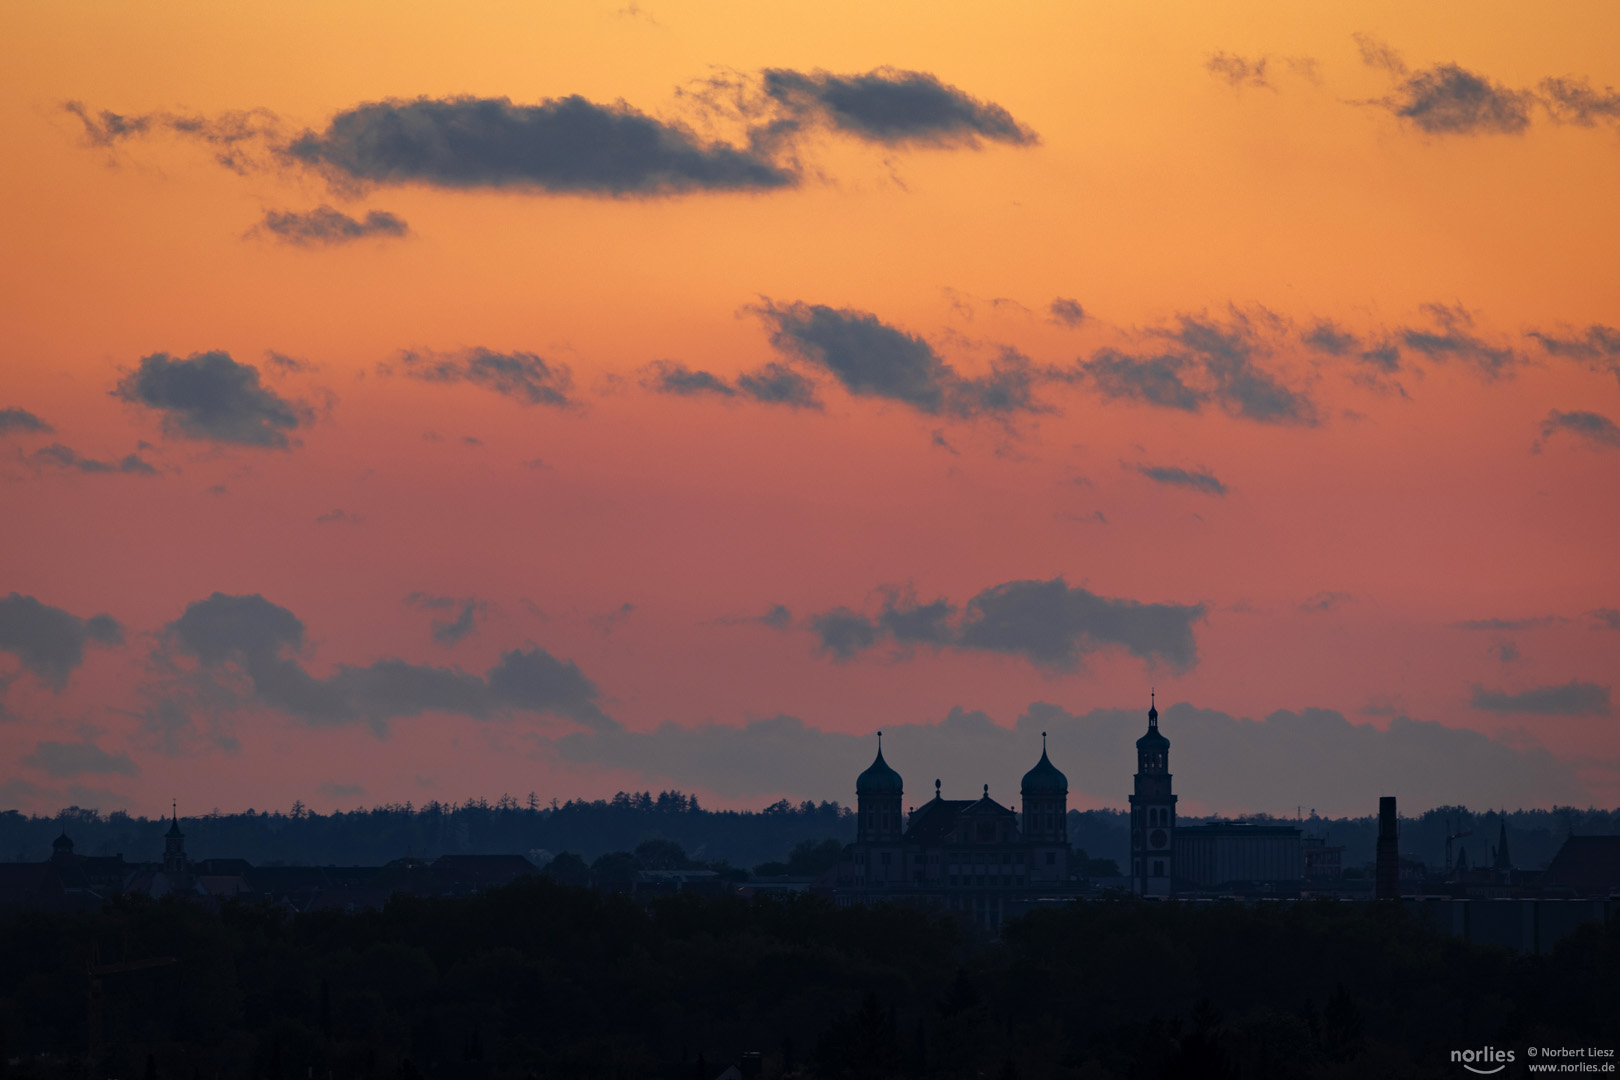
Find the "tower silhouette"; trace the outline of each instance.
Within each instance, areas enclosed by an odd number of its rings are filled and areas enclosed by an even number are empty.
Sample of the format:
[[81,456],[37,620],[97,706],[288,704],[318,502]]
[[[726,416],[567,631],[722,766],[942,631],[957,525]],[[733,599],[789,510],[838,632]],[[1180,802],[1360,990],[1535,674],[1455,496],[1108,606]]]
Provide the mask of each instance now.
[[1132,890],[1140,895],[1166,897],[1172,895],[1174,875],[1175,796],[1172,792],[1172,777],[1168,770],[1169,741],[1159,730],[1155,694],[1150,697],[1147,733],[1137,740],[1138,765],[1134,792],[1131,796]]

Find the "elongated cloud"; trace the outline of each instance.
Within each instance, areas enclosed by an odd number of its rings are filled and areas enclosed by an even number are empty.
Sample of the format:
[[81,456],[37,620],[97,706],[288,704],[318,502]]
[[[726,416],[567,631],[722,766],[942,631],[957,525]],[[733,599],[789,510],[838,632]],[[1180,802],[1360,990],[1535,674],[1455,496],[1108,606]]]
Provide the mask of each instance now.
[[410,232],[406,222],[391,212],[374,210],[359,220],[329,206],[323,205],[307,212],[268,210],[258,229],[292,245],[305,247],[334,246],[374,237],[397,238],[405,236]]
[[68,446],[57,443],[38,449],[28,456],[27,461],[37,468],[53,468],[76,471],[88,474],[117,474],[151,476],[158,470],[135,454],[130,454],[118,461],[107,461],[85,457]]
[[34,414],[24,409],[13,407],[0,409],[0,436],[17,433],[30,434],[49,434],[55,430],[47,423]]
[[769,190],[793,185],[795,175],[736,146],[703,142],[692,132],[646,115],[623,103],[604,107],[576,95],[523,106],[505,98],[394,99],[363,104],[338,113],[321,133],[310,131],[293,140],[285,151],[294,160],[325,168],[347,180],[383,184],[415,183],[448,188],[530,188],[554,193],[647,196],[706,190]]
[[1143,476],[1159,484],[1183,488],[1204,494],[1224,496],[1228,489],[1217,477],[1203,469],[1189,470],[1173,466],[1161,466],[1138,463],[1130,467]]
[[1474,685],[1470,704],[1477,709],[1490,712],[1552,716],[1574,716],[1611,715],[1610,688],[1597,684],[1572,680],[1564,685],[1538,687],[1516,693],[1489,689]]
[[194,659],[205,673],[222,673],[228,664],[246,675],[252,688],[245,701],[267,705],[311,725],[369,724],[380,733],[388,721],[434,711],[485,718],[521,711],[549,713],[602,729],[617,726],[597,705],[598,690],[572,661],[561,660],[538,648],[508,650],[484,675],[387,658],[359,667],[341,664],[331,676],[312,677],[295,656],[305,644],[305,625],[289,610],[258,595],[215,594],[193,603],[166,630],[169,651]]
[[160,414],[165,432],[175,437],[285,450],[292,444],[288,434],[314,421],[313,409],[303,403],[285,398],[261,382],[257,367],[235,361],[226,351],[210,351],[179,358],[160,352],[142,358],[137,368],[121,378],[113,394],[121,399]]
[[1434,328],[1403,328],[1397,332],[1403,345],[1435,362],[1458,360],[1470,366],[1484,379],[1493,380],[1511,375],[1524,359],[1511,347],[1492,345],[1473,332],[1474,316],[1461,305],[1423,304],[1423,310],[1434,323]]
[[821,650],[840,660],[848,660],[886,641],[905,646],[920,644],[1019,655],[1038,667],[1060,670],[1073,669],[1085,655],[1105,648],[1120,647],[1145,660],[1165,663],[1178,670],[1188,670],[1198,662],[1193,626],[1205,615],[1204,605],[1182,606],[1103,597],[1059,579],[1015,581],[985,589],[969,600],[956,620],[957,608],[944,598],[922,605],[910,590],[885,587],[883,608],[874,616],[843,606],[810,618],[808,626],[819,636]]
[[1026,146],[1040,141],[1034,132],[1014,119],[1004,107],[977,99],[925,72],[880,68],[861,75],[837,75],[819,71],[809,73],[771,68],[763,73],[765,94],[793,115],[821,121],[837,131],[882,144],[976,145],[980,139]]
[[89,774],[115,774],[136,777],[140,770],[126,751],[110,752],[102,749],[89,739],[82,739],[76,743],[48,740],[36,743],[35,749],[22,759],[23,764],[40,769],[54,778],[68,778]]
[[464,382],[493,392],[526,405],[546,405],[565,409],[578,403],[570,396],[573,385],[572,372],[568,365],[523,350],[504,353],[478,347],[455,353],[440,353],[408,350],[401,353],[396,363],[382,364],[380,370],[386,374],[397,372],[422,381],[446,384]]
[[1620,329],[1594,323],[1581,332],[1565,330],[1560,333],[1533,331],[1529,334],[1549,355],[1569,359],[1585,364],[1594,371],[1609,371],[1620,383]]
[[680,397],[710,397],[722,399],[748,399],[765,404],[782,405],[795,409],[819,410],[823,407],[815,392],[815,383],[784,364],[771,362],[756,370],[742,374],[733,382],[706,370],[693,369],[678,361],[659,360],[644,369],[641,381],[642,386],[657,393]]
[[1540,426],[1540,436],[1531,449],[1538,453],[1547,439],[1558,433],[1565,433],[1583,440],[1590,448],[1603,450],[1620,449],[1620,426],[1604,415],[1589,411],[1569,411],[1551,410]]
[[869,312],[800,303],[779,305],[768,301],[753,310],[764,319],[771,332],[771,343],[780,351],[832,375],[851,395],[896,401],[927,415],[944,415],[964,419],[987,417],[1009,421],[1019,415],[1049,411],[1034,396],[1037,374],[1025,356],[1007,349],[993,362],[989,374],[973,377],[962,376],[921,337],[891,326]]
[[1259,423],[1310,426],[1318,423],[1317,406],[1305,390],[1289,386],[1280,376],[1262,367],[1258,361],[1271,351],[1262,325],[1253,317],[1234,308],[1225,320],[1202,315],[1182,315],[1170,326],[1147,331],[1147,338],[1167,342],[1169,347],[1133,352],[1104,348],[1055,376],[1088,385],[1104,398],[1196,412],[1213,403],[1232,416]]
[[34,597],[13,593],[0,600],[0,650],[15,655],[24,667],[55,691],[65,689],[70,673],[82,664],[86,645],[117,645],[123,642],[122,627],[110,616],[102,613],[84,619],[63,609],[45,604]]

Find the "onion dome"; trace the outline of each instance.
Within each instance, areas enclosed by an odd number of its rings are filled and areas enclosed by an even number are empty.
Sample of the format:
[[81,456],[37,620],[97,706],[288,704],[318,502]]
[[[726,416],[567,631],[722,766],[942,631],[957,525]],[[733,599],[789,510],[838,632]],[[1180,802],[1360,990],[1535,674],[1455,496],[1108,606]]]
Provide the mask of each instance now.
[[1067,777],[1051,763],[1047,755],[1045,743],[1047,733],[1043,732],[1043,745],[1041,758],[1037,764],[1023,776],[1021,787],[1021,793],[1026,796],[1035,795],[1067,795]]
[[1148,716],[1149,725],[1147,733],[1135,742],[1138,750],[1168,750],[1170,744],[1169,740],[1160,733],[1158,727],[1158,714],[1155,706],[1150,697],[1150,710]]
[[888,765],[884,759],[881,748],[881,732],[879,732],[879,746],[876,758],[871,766],[859,775],[857,782],[857,796],[878,795],[891,795],[898,796],[903,793],[903,784],[901,776]]

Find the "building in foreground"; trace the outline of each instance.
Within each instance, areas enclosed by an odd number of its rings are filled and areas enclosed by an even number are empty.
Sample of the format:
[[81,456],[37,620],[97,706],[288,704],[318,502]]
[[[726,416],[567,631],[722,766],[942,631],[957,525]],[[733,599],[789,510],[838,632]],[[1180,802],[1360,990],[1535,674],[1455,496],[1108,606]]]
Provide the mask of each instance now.
[[1067,834],[1067,779],[1047,757],[1044,734],[1042,756],[1021,783],[1022,816],[991,798],[987,783],[979,799],[946,800],[936,779],[933,800],[902,814],[903,779],[885,760],[880,746],[873,764],[857,778],[857,840],[845,848],[835,872],[834,899],[840,906],[873,902],[898,902],[945,909],[989,930],[1036,901],[1076,896],[1081,888]]

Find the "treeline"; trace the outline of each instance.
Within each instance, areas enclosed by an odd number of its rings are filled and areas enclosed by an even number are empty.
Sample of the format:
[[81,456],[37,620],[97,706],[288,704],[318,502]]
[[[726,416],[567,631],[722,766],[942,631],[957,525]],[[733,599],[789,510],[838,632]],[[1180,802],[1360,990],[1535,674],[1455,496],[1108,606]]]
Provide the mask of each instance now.
[[[1083,1080],[1456,1076],[1453,1049],[1620,1045],[1620,920],[1585,926],[1544,957],[1519,957],[1447,936],[1397,904],[1164,905],[1132,900],[1053,906],[1009,923],[1000,941],[985,941],[947,918],[896,906],[840,908],[808,895],[763,899],[670,897],[642,905],[625,896],[536,878],[457,900],[397,897],[380,912],[292,915],[267,907],[226,904],[217,915],[185,902],[121,899],[92,914],[0,913],[0,1070],[10,1080],[122,1077],[150,1080],[546,1080],[550,1078],[706,1080],[753,1052],[761,1080],[1040,1078]],[[98,1029],[88,1028],[87,965],[102,964]]]
[[[443,854],[524,854],[539,861],[566,850],[589,860],[608,852],[628,851],[650,838],[675,841],[694,859],[748,866],[782,858],[801,840],[854,840],[854,814],[834,802],[776,803],[756,812],[703,809],[695,796],[667,791],[616,794],[612,799],[543,802],[538,795],[449,803],[387,805],[322,815],[297,803],[288,811],[220,813],[180,817],[189,857],[243,858],[256,865],[381,865],[406,855],[432,859]],[[133,862],[161,859],[167,821],[70,807],[52,818],[0,811],[0,859],[37,862],[49,856],[53,839],[65,829],[81,855],[121,855]]]
[[[235,857],[260,865],[380,865],[407,854],[430,859],[447,853],[526,854],[538,861],[566,850],[589,861],[609,852],[631,851],[646,840],[666,839],[678,843],[693,860],[749,867],[782,859],[801,841],[854,840],[855,824],[851,810],[834,802],[778,802],[759,811],[715,811],[702,808],[696,796],[669,791],[615,794],[610,800],[547,802],[535,795],[453,803],[397,804],[323,815],[296,803],[289,811],[218,813],[181,818],[192,858]],[[1513,863],[1522,869],[1544,868],[1569,834],[1620,834],[1620,812],[1568,807],[1507,812],[1441,807],[1401,821],[1401,854],[1439,868],[1445,860],[1446,834],[1467,832],[1453,841],[1453,855],[1466,848],[1471,865],[1489,864],[1504,818]],[[78,854],[123,855],[133,863],[160,858],[167,821],[72,807],[50,817],[0,811],[0,860],[39,861],[49,856],[51,840],[66,829]],[[1325,818],[1312,814],[1301,819],[1254,816],[1246,820],[1299,825],[1308,834],[1344,848],[1343,866],[1360,867],[1374,860],[1377,817]],[[1069,840],[1095,859],[1129,863],[1128,817],[1122,810],[1069,811]],[[1207,819],[1183,816],[1180,823],[1192,827]]]

